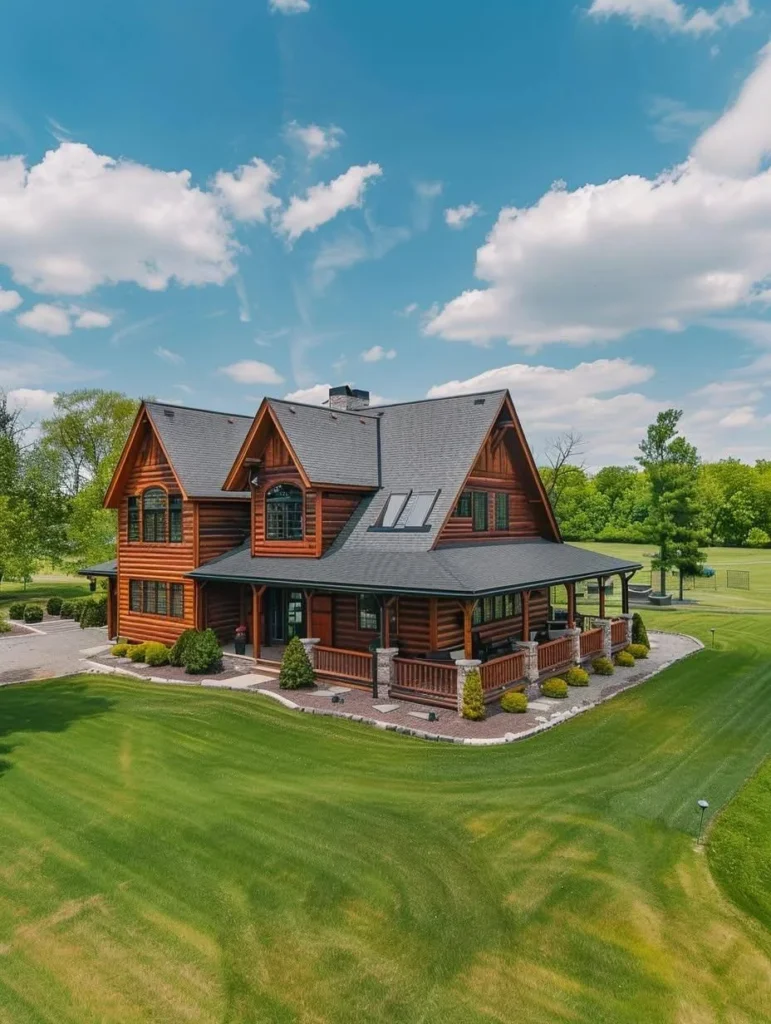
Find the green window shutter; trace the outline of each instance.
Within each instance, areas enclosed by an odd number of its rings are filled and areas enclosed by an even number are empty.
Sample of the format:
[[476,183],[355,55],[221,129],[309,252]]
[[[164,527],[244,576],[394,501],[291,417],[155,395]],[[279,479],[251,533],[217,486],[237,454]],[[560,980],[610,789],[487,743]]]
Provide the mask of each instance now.
[[488,529],[488,496],[487,492],[473,492],[473,530],[476,532],[486,532]]

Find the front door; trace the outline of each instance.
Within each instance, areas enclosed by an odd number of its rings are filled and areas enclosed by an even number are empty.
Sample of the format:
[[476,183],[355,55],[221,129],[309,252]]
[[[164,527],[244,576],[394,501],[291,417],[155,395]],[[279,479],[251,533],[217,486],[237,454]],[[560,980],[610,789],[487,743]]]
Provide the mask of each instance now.
[[295,636],[305,637],[304,622],[304,600],[302,592],[285,590],[271,589],[268,596],[268,617],[269,643],[273,646],[284,644]]
[[313,596],[312,609],[312,622],[311,635],[319,639],[321,646],[333,647],[333,624],[332,601],[331,595],[322,595]]

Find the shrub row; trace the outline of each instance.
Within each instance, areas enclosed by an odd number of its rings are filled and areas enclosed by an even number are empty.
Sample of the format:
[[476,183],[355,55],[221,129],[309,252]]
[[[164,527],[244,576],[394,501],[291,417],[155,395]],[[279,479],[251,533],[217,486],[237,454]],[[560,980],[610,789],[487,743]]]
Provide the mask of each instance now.
[[135,644],[120,641],[111,648],[111,654],[117,657],[128,657],[135,663],[145,663],[154,667],[169,665],[183,667],[190,674],[198,674],[211,671],[218,671],[221,667],[222,649],[213,630],[198,631],[191,629],[183,632],[172,648],[160,642],[147,642]]
[[510,713],[526,713],[528,705],[528,699],[525,693],[517,691],[507,691],[502,696],[500,700],[501,709],[505,712]]

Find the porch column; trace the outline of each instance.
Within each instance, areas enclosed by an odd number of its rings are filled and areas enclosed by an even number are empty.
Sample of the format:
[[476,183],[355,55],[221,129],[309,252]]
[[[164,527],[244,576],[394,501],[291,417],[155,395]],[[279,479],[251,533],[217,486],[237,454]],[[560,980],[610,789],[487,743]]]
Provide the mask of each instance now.
[[457,675],[457,709],[459,716],[462,716],[463,693],[466,679],[469,673],[473,670],[479,668],[481,661],[474,659],[465,659],[456,661]]
[[530,601],[531,591],[523,591],[521,596],[522,604],[522,639],[523,643],[529,643],[530,639]]
[[626,575],[621,575],[622,587],[622,613],[626,614],[629,613],[629,581],[630,577]]
[[594,627],[603,629],[603,655],[608,658],[612,657],[611,619],[601,618],[594,618]]
[[619,617],[624,620],[626,629],[626,644],[628,645],[632,643],[633,615],[627,611]]
[[316,669],[316,652],[315,650],[321,639],[315,638],[301,638],[301,642],[310,663],[314,670]]
[[252,584],[252,635],[253,657],[255,660],[260,658],[261,652],[262,638],[261,635],[261,609],[262,597],[267,587]]
[[206,581],[199,582],[195,580],[194,585],[194,628],[199,631],[205,629],[205,596]]
[[468,601],[463,602],[464,622],[464,653],[466,659],[473,659],[473,642],[472,627],[473,613],[479,601],[474,600]]
[[523,641],[517,644],[519,650],[523,651],[525,656],[524,660],[525,676],[529,683],[533,684],[537,683],[540,675],[538,664],[538,643],[534,641]]
[[599,591],[599,615],[600,619],[604,619],[606,614],[605,599],[605,577],[598,577]]
[[569,636],[572,642],[572,660],[575,665],[579,665],[581,661],[581,652],[580,645],[581,629],[573,627],[565,631],[567,636]]
[[395,681],[395,673],[394,660],[399,653],[398,648],[385,647],[376,649],[375,654],[376,663],[377,699],[381,700],[389,698],[390,687]]
[[572,630],[575,625],[575,603],[576,605],[575,583],[565,583],[567,594],[567,618],[568,628]]

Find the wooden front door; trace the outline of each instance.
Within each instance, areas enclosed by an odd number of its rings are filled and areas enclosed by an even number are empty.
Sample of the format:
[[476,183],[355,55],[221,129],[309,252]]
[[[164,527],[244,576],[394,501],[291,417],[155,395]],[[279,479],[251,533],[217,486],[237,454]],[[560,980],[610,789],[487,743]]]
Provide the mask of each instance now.
[[321,646],[332,647],[333,641],[332,595],[314,595],[312,603],[312,627],[309,633],[314,637],[319,639]]

